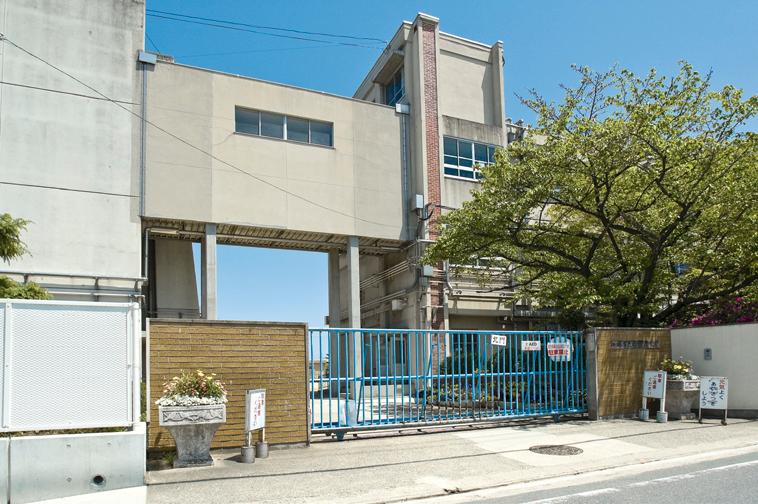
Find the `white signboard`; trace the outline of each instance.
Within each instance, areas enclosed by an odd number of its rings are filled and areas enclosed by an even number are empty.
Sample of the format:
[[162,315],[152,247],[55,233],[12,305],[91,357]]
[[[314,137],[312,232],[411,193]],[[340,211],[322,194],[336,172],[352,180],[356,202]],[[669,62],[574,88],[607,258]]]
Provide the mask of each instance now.
[[507,346],[508,335],[500,335],[494,334],[492,335],[491,336],[491,344],[495,346],[503,346],[503,347]]
[[541,342],[538,340],[522,340],[521,343],[521,352],[541,351]]
[[571,342],[562,337],[560,338],[552,338],[547,344],[547,353],[549,358],[553,361],[571,361]]
[[265,404],[265,389],[246,390],[246,431],[251,431],[261,429],[265,427],[265,413],[266,409]]
[[711,376],[700,377],[700,408],[705,409],[727,409],[728,391],[728,379],[725,377]]
[[665,371],[651,371],[647,370],[644,371],[643,386],[643,397],[650,398],[654,398],[663,399],[665,391],[666,373]]

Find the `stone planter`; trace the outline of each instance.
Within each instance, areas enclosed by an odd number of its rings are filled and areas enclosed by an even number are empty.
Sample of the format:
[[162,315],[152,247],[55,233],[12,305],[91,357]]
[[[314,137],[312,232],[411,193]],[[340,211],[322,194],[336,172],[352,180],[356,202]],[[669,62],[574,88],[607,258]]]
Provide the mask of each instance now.
[[666,408],[670,419],[676,420],[689,419],[695,419],[695,414],[691,411],[695,406],[698,399],[700,379],[669,379],[666,383]]
[[226,408],[224,403],[214,405],[184,406],[159,406],[159,425],[168,429],[174,439],[177,449],[177,456],[173,464],[175,468],[202,466],[212,465],[212,459],[209,452],[212,439],[216,431],[226,420]]

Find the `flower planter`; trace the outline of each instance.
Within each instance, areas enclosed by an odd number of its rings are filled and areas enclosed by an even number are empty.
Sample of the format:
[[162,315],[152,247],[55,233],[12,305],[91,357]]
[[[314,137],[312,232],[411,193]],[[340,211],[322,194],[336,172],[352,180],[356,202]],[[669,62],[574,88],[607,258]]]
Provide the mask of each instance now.
[[173,464],[175,468],[202,466],[212,465],[212,459],[209,452],[212,439],[216,431],[226,420],[226,404],[214,404],[212,405],[182,406],[159,406],[159,425],[168,429],[174,439],[177,449],[177,456]]
[[700,379],[669,379],[666,383],[666,408],[670,419],[676,420],[689,419],[694,419],[695,415],[691,410],[695,407],[698,396]]

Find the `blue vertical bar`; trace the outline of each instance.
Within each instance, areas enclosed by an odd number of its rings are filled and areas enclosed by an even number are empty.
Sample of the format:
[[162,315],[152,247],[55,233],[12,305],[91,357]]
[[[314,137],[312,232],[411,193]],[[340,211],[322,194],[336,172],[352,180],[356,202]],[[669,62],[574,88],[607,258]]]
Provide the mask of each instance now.
[[[309,391],[311,403],[311,412],[315,411],[315,392],[314,388],[315,380],[314,360],[313,341],[313,334],[310,330],[308,333],[309,345],[309,354],[308,358],[310,365],[310,370],[311,370]],[[313,425],[313,418],[311,421],[311,428]]]
[[[373,391],[376,378],[376,367],[374,364],[373,351],[374,343],[373,341],[374,335],[372,332],[369,336],[369,357],[371,377],[369,388],[369,392],[370,424],[374,423]],[[366,374],[364,369],[364,375]]]
[[[321,367],[319,374],[320,401],[320,426],[323,427],[323,406],[324,402],[323,395],[323,391],[324,387],[323,382],[323,345],[323,334],[319,330],[320,354],[319,359]],[[327,343],[330,344],[330,335],[327,331]]]
[[[336,379],[337,387],[337,424],[340,425],[341,423],[341,408],[339,407],[341,396],[342,377],[341,356],[341,332],[338,332],[337,345],[337,375]],[[331,403],[330,405],[330,415],[331,413]]]
[[389,421],[389,353],[388,334],[385,330],[384,334],[385,352],[385,404],[386,408],[385,415],[385,422]]

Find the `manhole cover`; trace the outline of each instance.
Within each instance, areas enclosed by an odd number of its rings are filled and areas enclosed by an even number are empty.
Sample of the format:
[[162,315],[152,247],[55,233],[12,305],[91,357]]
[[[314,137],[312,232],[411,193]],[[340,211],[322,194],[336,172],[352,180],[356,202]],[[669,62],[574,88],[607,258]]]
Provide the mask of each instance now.
[[565,445],[539,445],[530,447],[529,450],[535,453],[547,455],[567,456],[572,455],[577,455],[582,453],[584,451],[581,449],[576,447]]

